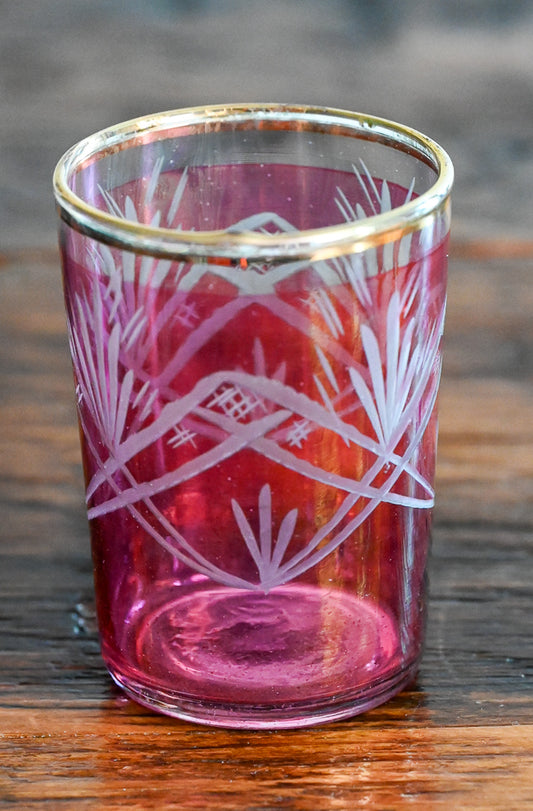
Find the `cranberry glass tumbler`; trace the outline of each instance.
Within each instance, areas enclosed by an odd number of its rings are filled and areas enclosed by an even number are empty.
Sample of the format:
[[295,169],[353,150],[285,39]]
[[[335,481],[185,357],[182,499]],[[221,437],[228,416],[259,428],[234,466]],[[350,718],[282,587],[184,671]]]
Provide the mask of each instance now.
[[445,301],[451,163],[439,145],[411,129],[373,117],[341,111],[281,105],[239,105],[175,111],[131,121],[87,138],[62,157],[55,174],[68,327],[73,361],[94,564],[96,601],[103,656],[113,678],[134,700],[170,715],[214,725],[255,728],[298,727],[354,715],[386,700],[414,678],[422,647],[437,427],[436,407]]

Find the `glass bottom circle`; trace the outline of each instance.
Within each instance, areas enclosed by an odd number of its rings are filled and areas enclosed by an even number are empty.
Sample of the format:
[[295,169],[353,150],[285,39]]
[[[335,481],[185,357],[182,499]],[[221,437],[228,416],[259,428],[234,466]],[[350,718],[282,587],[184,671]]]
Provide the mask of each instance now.
[[392,617],[371,600],[358,598],[344,592],[303,585],[289,585],[267,593],[225,588],[209,588],[176,597],[146,612],[130,638],[130,643],[118,658],[103,646],[104,656],[114,680],[137,702],[166,714],[211,725],[247,728],[276,728],[306,726],[358,714],[388,699],[415,676],[416,662],[406,663],[400,649],[397,625]]

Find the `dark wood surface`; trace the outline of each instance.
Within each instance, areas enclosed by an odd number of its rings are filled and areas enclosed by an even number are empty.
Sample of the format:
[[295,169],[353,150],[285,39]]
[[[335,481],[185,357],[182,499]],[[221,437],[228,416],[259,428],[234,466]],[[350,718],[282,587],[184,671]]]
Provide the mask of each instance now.
[[[188,3],[132,0],[129,15],[117,0],[22,0],[2,4],[0,39],[0,763],[0,809],[182,809],[336,811],[354,809],[533,809],[533,134],[532,6],[521,2],[356,2],[308,3],[305,16],[286,0],[255,4],[253,24],[237,3]],[[426,131],[449,148],[457,168],[444,371],[440,402],[441,424],[427,647],[417,683],[387,704],[353,720],[302,731],[244,732],[204,728],[157,716],[126,700],[112,684],[100,659],[92,605],[92,578],[72,385],[56,249],[49,174],[57,157],[71,142],[97,128],[136,114],[194,103],[265,98],[332,104],[395,117]]]

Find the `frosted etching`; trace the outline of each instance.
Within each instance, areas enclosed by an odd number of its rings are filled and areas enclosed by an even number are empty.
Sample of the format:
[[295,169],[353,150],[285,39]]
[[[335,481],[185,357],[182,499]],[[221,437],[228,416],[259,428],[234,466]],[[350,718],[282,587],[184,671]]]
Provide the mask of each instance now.
[[[332,554],[363,524],[381,502],[424,511],[433,505],[433,488],[417,451],[433,416],[440,370],[440,345],[444,314],[444,295],[437,296],[429,281],[425,258],[411,260],[412,241],[426,238],[423,232],[364,252],[314,263],[294,261],[273,266],[178,262],[139,256],[84,240],[85,254],[77,259],[91,280],[71,293],[70,338],[75,369],[80,419],[90,460],[87,489],[88,514],[91,521],[124,509],[150,537],[185,565],[221,584],[244,589],[266,591],[295,579]],[[194,494],[194,482],[224,470],[225,479],[231,479],[229,461],[256,459],[254,481],[247,484],[247,495],[231,489],[212,493],[234,530],[235,554],[250,561],[239,573],[210,554],[209,545],[190,536],[172,499],[183,488]],[[386,181],[375,181],[364,165],[354,168],[368,204],[352,204],[340,188],[335,203],[347,222],[392,209],[391,194]],[[179,227],[180,202],[188,179],[184,171],[165,212],[154,206],[161,164],[147,183],[143,205],[152,205],[151,224]],[[236,222],[230,230],[294,231],[290,222],[270,211]],[[322,493],[325,506],[320,521],[306,519],[305,489],[310,482]],[[129,195],[120,206],[110,192],[100,191],[111,213],[137,221],[137,208]],[[226,344],[230,335],[239,335],[236,358],[231,364],[227,352],[214,359],[215,346]],[[272,334],[267,341],[265,324],[273,324],[280,341],[272,351]],[[281,482],[291,483],[279,508]],[[309,369],[305,382],[298,379],[298,366]],[[405,193],[405,202],[414,194],[412,185]],[[212,294],[216,282],[224,292]],[[289,350],[296,341],[298,357]]]

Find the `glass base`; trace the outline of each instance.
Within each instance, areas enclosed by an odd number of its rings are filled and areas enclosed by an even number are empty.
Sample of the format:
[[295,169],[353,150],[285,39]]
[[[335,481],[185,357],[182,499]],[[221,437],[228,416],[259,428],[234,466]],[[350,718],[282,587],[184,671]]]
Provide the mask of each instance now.
[[418,660],[408,668],[396,674],[385,682],[381,683],[364,695],[335,696],[333,700],[327,702],[305,703],[301,705],[271,706],[223,705],[150,690],[143,685],[132,682],[116,673],[111,673],[114,682],[135,702],[153,711],[185,721],[216,727],[242,729],[269,730],[292,729],[321,725],[357,716],[386,702],[414,681],[418,668]]
[[135,701],[154,710],[185,720],[221,727],[273,729],[310,726],[356,715],[386,701],[414,678],[418,664],[402,655],[395,620],[374,602],[338,591],[294,584],[276,589],[268,594],[225,588],[212,588],[191,592],[146,611],[119,660],[103,648],[112,679]]

